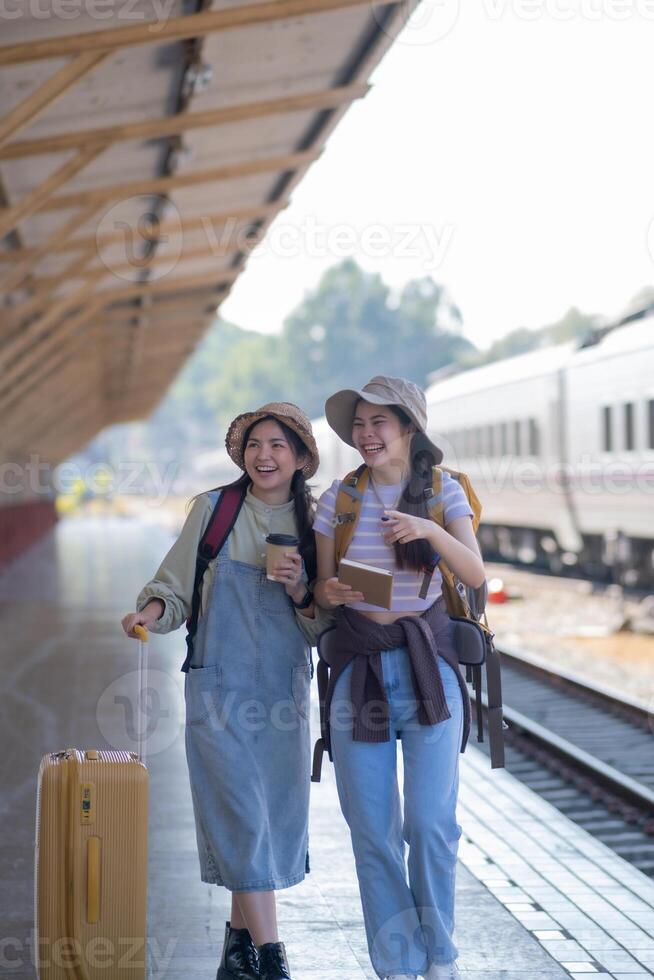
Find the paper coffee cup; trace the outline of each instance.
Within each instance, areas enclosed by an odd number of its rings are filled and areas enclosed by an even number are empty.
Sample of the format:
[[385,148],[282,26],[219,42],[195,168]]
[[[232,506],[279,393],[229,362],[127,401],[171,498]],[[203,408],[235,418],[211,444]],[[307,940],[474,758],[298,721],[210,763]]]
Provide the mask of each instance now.
[[266,539],[267,549],[267,563],[266,570],[268,580],[276,581],[273,577],[273,572],[274,564],[279,561],[284,560],[287,552],[298,552],[299,539],[292,535],[278,533],[268,535]]

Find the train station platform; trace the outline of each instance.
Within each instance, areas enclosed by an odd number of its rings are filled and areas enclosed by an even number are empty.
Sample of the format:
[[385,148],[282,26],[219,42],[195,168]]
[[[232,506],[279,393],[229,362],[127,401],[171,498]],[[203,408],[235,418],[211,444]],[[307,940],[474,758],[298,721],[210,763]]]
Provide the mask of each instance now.
[[[133,747],[118,708],[121,696],[134,696],[136,644],[123,635],[119,622],[173,540],[169,532],[155,521],[79,519],[64,521],[0,575],[0,620],[4,701],[2,714],[0,880],[0,977],[26,980],[35,976],[30,934],[32,928],[34,808],[37,769],[43,753],[69,747]],[[469,980],[556,980],[598,973],[606,980],[637,980],[654,975],[654,884],[560,814],[505,771],[493,771],[472,741],[462,760],[459,820],[463,827],[457,888],[457,940],[461,973]],[[151,779],[149,865],[149,958],[151,979],[214,980],[229,905],[229,892],[200,882],[183,740],[183,636],[181,632],[151,639],[150,683],[159,693],[158,723],[148,742]],[[322,783],[312,786],[310,845],[311,872],[302,884],[278,893],[280,933],[287,946],[294,980],[372,980],[348,831],[340,812],[331,764],[324,762]]]

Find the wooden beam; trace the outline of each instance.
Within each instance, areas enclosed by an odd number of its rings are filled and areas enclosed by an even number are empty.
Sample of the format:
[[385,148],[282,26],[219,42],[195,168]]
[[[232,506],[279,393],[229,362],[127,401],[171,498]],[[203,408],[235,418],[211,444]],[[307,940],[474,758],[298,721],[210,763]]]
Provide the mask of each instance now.
[[47,455],[53,466],[65,460],[74,453],[79,451],[99,433],[107,425],[106,416],[104,411],[101,415],[84,420],[85,424],[81,427],[77,427],[74,433],[67,433],[65,437],[61,436],[55,441],[49,438],[43,450],[43,455]]
[[169,276],[151,282],[139,283],[124,287],[99,291],[95,295],[106,305],[117,301],[153,295],[164,295],[205,285],[232,284],[240,273],[241,269],[230,269],[219,272],[207,272],[194,275],[173,278]]
[[37,139],[15,142],[0,149],[0,160],[12,159],[79,148],[91,141],[111,144],[128,140],[142,140],[168,137],[189,131],[257,118],[306,110],[324,110],[338,107],[365,96],[371,87],[366,84],[359,83],[326,90],[242,104],[194,113],[179,113],[173,116],[108,127],[57,134]]
[[[106,52],[79,53],[12,110],[0,120],[0,146],[6,143],[9,138],[30,122],[44,109],[50,105],[70,88],[75,83],[92,70],[107,57]],[[84,146],[81,141],[77,146]]]
[[169,386],[155,393],[146,393],[136,401],[132,398],[127,405],[119,402],[107,406],[108,424],[124,424],[141,420],[150,416],[166,394]]
[[[84,271],[84,267],[93,258],[98,258],[94,244],[82,258],[75,259],[63,272],[51,277],[39,277],[33,281],[36,288],[43,287],[50,292],[66,280],[85,280],[91,278],[95,279],[100,267]],[[135,261],[102,265],[103,277],[111,275],[123,278],[123,273],[135,273],[150,270],[171,262],[171,254],[155,252],[149,256]],[[239,249],[206,245],[193,249],[188,249],[175,259],[175,270],[178,264],[199,259],[226,257],[237,253]]]
[[199,334],[196,338],[192,339],[187,338],[182,342],[176,343],[157,344],[153,351],[151,365],[158,368],[159,360],[169,357],[176,357],[179,361],[181,366],[188,356],[197,346],[201,338]]
[[[217,307],[219,298],[215,291],[208,292],[200,289],[189,293],[184,299],[161,297],[156,297],[153,306],[153,316],[162,313],[166,315],[180,313],[190,315],[200,315],[205,307]],[[124,312],[129,313],[133,316],[138,316],[138,308],[132,305],[111,304],[107,304],[107,310],[114,312]]]
[[[68,240],[70,235],[89,221],[98,210],[98,206],[94,204],[81,210],[70,218],[62,227],[48,237],[42,240],[38,246],[30,249],[22,249],[17,252],[20,257],[17,263],[0,283],[0,295],[8,293],[22,283],[42,258],[51,254],[56,251],[63,251],[67,245],[71,244]],[[90,237],[82,240],[85,244],[79,248],[84,251],[94,242],[94,238]]]
[[[23,377],[33,364],[41,360],[43,354],[58,348],[62,340],[69,336],[79,325],[86,322],[85,315],[94,316],[104,307],[115,301],[171,293],[203,285],[233,282],[241,272],[238,268],[216,276],[216,272],[171,279],[167,278],[153,282],[135,284],[131,286],[99,291],[90,296],[95,287],[95,282],[87,283],[69,295],[55,302],[43,316],[29,325],[16,337],[0,351],[0,365],[7,365],[2,372],[2,382],[4,386],[10,385],[16,378]],[[66,314],[81,304],[85,304],[88,299],[88,304],[70,318]]]
[[291,171],[315,161],[321,155],[321,150],[310,150],[302,152],[266,158],[259,160],[248,160],[210,170],[112,185],[57,197],[49,200],[42,210],[51,211],[95,203],[99,205],[110,200],[142,195],[164,194],[176,189],[275,171]]
[[[9,369],[3,372],[2,383],[9,389],[0,394],[0,412],[4,412],[8,406],[18,399],[26,398],[26,392],[35,388],[59,363],[63,363],[75,356],[75,350],[71,350],[66,342],[80,328],[96,315],[101,308],[101,301],[94,297],[74,315],[65,320],[58,330],[49,334],[39,347],[32,347],[23,358]],[[55,353],[53,358],[42,357],[50,353]]]
[[145,340],[149,325],[148,311],[152,305],[153,300],[151,294],[140,298],[140,313],[136,328],[127,335],[128,341],[127,361],[125,365],[117,387],[124,393],[128,392],[134,382],[139,376],[143,360]]
[[27,428],[44,411],[52,412],[52,406],[57,403],[57,397],[60,391],[65,389],[67,385],[73,383],[76,370],[73,364],[69,363],[62,366],[61,373],[54,374],[42,382],[34,398],[21,400],[10,411],[6,413],[0,441],[3,447],[10,445],[18,448]]
[[[25,247],[25,241],[19,229],[15,229],[7,238],[6,246],[15,252]],[[0,171],[0,214],[2,214],[2,209],[9,208],[10,202],[6,189],[2,174]]]
[[114,400],[123,408],[136,404],[151,397],[148,393],[152,392],[157,401],[161,400],[166,394],[173,381],[182,370],[185,362],[177,357],[166,358],[167,369],[151,376],[148,371],[147,381],[143,381],[138,387],[133,389],[128,394]]
[[48,423],[29,436],[38,449],[46,439],[48,443],[60,436],[65,436],[74,431],[87,433],[96,431],[103,427],[104,415],[103,405],[101,399],[92,399],[92,393],[95,386],[88,383],[81,391],[73,389],[73,399],[65,405],[57,415],[51,417]]
[[[58,323],[60,319],[90,296],[95,286],[95,282],[87,282],[72,293],[55,301],[41,317],[31,323],[10,340],[4,344],[0,350],[0,368],[3,368],[2,380],[5,384],[16,375],[16,365],[11,363],[17,359],[45,334],[52,327]],[[19,361],[18,372],[20,374],[21,366]]]
[[[43,244],[35,247],[0,252],[0,263],[19,263],[38,259],[46,253],[50,255],[61,252],[82,251],[96,242],[99,250],[112,244],[124,242],[124,233],[123,229],[100,236],[89,236],[69,240],[69,235],[98,211],[101,205],[93,205],[82,213],[85,217],[69,231],[68,225],[77,220],[77,216],[59,230]],[[255,221],[271,216],[273,217],[290,205],[287,198],[267,204],[238,208],[229,211],[191,217],[180,221],[172,220],[164,221],[150,230],[146,229],[140,232],[144,241],[157,239],[164,234],[193,231],[227,223],[229,221]],[[3,279],[0,283],[0,291],[4,285]]]
[[[148,312],[150,323],[153,329],[164,331],[172,329],[189,329],[210,323],[210,315],[201,317],[199,313],[194,311],[194,319],[180,319],[179,313],[167,314],[167,315]],[[109,330],[115,330],[132,325],[132,321],[138,318],[140,314],[137,312],[132,315],[103,315],[99,322],[100,326]]]
[[63,365],[60,373],[53,374],[40,384],[36,398],[22,400],[15,409],[9,412],[4,427],[4,436],[1,441],[4,447],[10,445],[20,447],[26,440],[44,415],[52,416],[54,405],[59,405],[60,397],[72,389],[79,383],[80,373],[85,373],[89,364],[79,357],[76,362],[67,361]]
[[[291,18],[297,18],[344,9],[370,6],[370,0],[273,0],[273,2],[246,4],[231,8],[205,11],[180,17],[79,34],[32,41],[0,47],[0,66],[10,65],[95,51],[110,51],[136,45],[167,42],[201,37],[216,32]],[[374,0],[374,7],[388,6],[389,0]]]
[[103,411],[83,420],[82,424],[77,424],[73,430],[69,427],[65,433],[50,434],[47,438],[36,444],[37,452],[45,456],[47,453],[53,465],[58,465],[76,453],[81,452],[107,425],[105,412]]
[[94,270],[85,274],[84,269],[95,256],[95,250],[92,246],[82,256],[75,259],[61,272],[57,276],[38,279],[33,280],[32,285],[38,292],[17,307],[13,307],[6,318],[5,333],[15,328],[28,317],[37,312],[47,304],[58,287],[71,280],[82,279],[86,282],[90,280],[97,281],[107,275],[107,270]]
[[52,468],[68,457],[87,442],[106,425],[104,410],[95,405],[91,415],[87,412],[78,416],[74,426],[68,425],[63,433],[55,430],[45,434],[41,431],[28,435],[27,452],[45,458]]
[[[28,216],[42,209],[55,190],[70,179],[106,150],[104,145],[91,145],[80,151],[75,156],[39,185],[26,194],[23,199],[11,207],[0,212],[0,239],[17,226],[18,222]],[[83,206],[91,202],[83,201]]]

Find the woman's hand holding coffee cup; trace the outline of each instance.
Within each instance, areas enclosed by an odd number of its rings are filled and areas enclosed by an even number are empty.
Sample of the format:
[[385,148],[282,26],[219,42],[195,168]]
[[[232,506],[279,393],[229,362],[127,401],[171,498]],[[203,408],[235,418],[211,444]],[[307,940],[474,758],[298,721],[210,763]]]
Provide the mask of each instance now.
[[269,580],[278,582],[284,585],[287,593],[294,599],[301,598],[300,593],[304,596],[305,588],[300,586],[303,569],[302,559],[299,553],[299,538],[286,534],[269,534],[266,539],[267,547],[267,558],[266,573]]
[[272,578],[284,585],[287,593],[292,598],[296,600],[301,599],[307,589],[302,582],[303,564],[301,556],[296,552],[287,552],[284,559],[275,561],[272,566]]

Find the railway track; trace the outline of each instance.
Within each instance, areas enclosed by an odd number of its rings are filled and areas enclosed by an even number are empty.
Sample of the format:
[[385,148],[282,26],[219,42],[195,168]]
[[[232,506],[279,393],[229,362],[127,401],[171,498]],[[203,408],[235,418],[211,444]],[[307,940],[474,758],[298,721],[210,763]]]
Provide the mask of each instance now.
[[524,563],[516,560],[504,560],[491,554],[488,558],[484,552],[485,566],[488,570],[488,578],[496,577],[503,578],[512,573],[543,579],[551,589],[564,589],[577,588],[583,594],[600,596],[607,595],[638,602],[653,594],[652,582],[633,585],[618,581],[608,576],[593,575],[572,567],[555,570],[544,566]]
[[[577,823],[647,875],[654,878],[654,718],[645,705],[623,698],[605,689],[591,686],[579,677],[554,670],[538,659],[500,643],[504,712],[509,728],[506,732],[506,769]],[[488,750],[486,741],[477,747]]]

